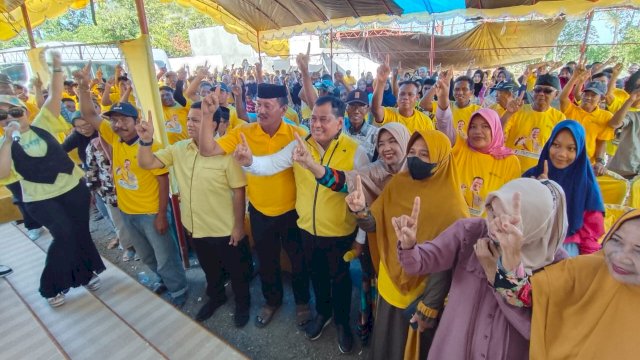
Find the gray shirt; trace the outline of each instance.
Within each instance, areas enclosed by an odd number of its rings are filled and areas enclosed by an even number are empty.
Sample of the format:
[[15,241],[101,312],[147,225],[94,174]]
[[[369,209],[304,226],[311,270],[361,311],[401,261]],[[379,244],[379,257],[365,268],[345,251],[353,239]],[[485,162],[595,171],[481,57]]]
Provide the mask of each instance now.
[[632,177],[640,174],[640,112],[630,112],[625,115],[621,129],[619,145],[615,155],[608,165],[608,169],[624,177]]

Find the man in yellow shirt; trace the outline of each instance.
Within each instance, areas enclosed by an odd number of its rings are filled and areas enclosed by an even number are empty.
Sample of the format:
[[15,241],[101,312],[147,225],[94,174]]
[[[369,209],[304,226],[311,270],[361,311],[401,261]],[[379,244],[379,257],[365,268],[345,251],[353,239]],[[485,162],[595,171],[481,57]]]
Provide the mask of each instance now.
[[[180,199],[181,216],[183,225],[192,236],[196,254],[206,277],[208,301],[202,306],[195,317],[196,321],[203,321],[211,317],[216,310],[226,302],[223,273],[224,268],[229,272],[235,297],[234,323],[238,327],[243,327],[249,320],[250,295],[249,288],[251,258],[248,239],[244,231],[246,179],[240,167],[233,159],[231,155],[210,157],[202,157],[197,149],[202,121],[213,121],[202,116],[201,103],[197,102],[192,105],[188,113],[187,127],[189,138],[178,142],[153,153],[150,146],[139,146],[138,151],[138,160],[140,167],[147,170],[162,169],[172,166],[181,192]],[[143,143],[153,143],[153,123],[142,121],[137,129],[138,135]],[[217,115],[216,124],[220,122],[219,109]]]
[[555,125],[566,118],[564,114],[550,106],[552,100],[556,97],[560,87],[559,78],[553,75],[546,74],[538,76],[533,90],[534,95],[532,104],[523,105],[522,100],[518,98],[510,100],[507,110],[501,118],[505,133],[505,145],[514,150],[520,161],[522,170],[525,171],[537,164],[541,150],[549,138]]
[[319,186],[314,175],[307,168],[309,163],[313,162],[342,171],[354,170],[368,165],[369,161],[365,151],[357,142],[342,132],[345,110],[346,106],[342,101],[332,96],[326,96],[316,99],[310,124],[311,134],[303,139],[298,135],[297,140],[275,155],[253,157],[251,148],[245,143],[236,150],[235,157],[248,173],[264,176],[268,176],[293,167],[297,190],[296,209],[300,217],[298,224],[301,231],[307,257],[311,263],[311,277],[315,291],[317,316],[305,330],[306,337],[311,340],[317,340],[332,318],[337,326],[339,350],[343,353],[350,353],[353,342],[349,320],[351,304],[351,279],[349,273],[349,265],[342,260],[342,255],[350,249],[356,234],[355,218],[346,205],[344,193],[336,192],[324,186]]
[[608,111],[601,109],[599,105],[606,94],[606,86],[602,82],[596,81],[589,82],[585,87],[582,93],[580,106],[573,104],[569,98],[571,90],[581,77],[585,75],[587,71],[583,65],[578,65],[574,71],[573,75],[563,89],[560,95],[560,106],[562,111],[568,119],[574,120],[578,122],[585,128],[586,138],[586,144],[587,155],[593,165],[595,174],[599,176],[606,174],[605,159],[606,141],[612,140],[615,137],[613,128],[608,125],[613,115]]
[[165,128],[169,144],[173,144],[177,142],[188,138],[187,131],[187,117],[189,110],[189,101],[186,108],[175,101],[174,96],[174,90],[168,86],[163,86],[159,88],[161,101],[162,102]]
[[385,62],[378,67],[377,74],[371,107],[371,111],[377,124],[384,124],[390,122],[399,122],[406,126],[410,133],[420,130],[432,130],[434,129],[432,120],[422,112],[415,109],[415,105],[418,100],[418,94],[421,88],[418,83],[411,81],[404,81],[399,84],[398,100],[398,108],[382,107],[382,99],[385,85],[388,80],[391,73],[391,69],[389,65],[389,57],[387,56]]
[[500,82],[490,89],[495,92],[496,103],[490,106],[491,109],[497,112],[500,117],[502,117],[506,111],[507,104],[514,98],[514,91],[517,90],[517,84],[512,81],[507,81],[503,82]]
[[471,99],[473,95],[473,80],[467,76],[461,76],[455,79],[453,93],[455,101],[451,105],[451,109],[454,122],[462,129],[458,131],[458,138],[466,139],[467,137],[466,130],[472,114],[476,111],[481,108],[480,106],[471,102]]
[[[280,254],[282,247],[288,253],[292,269],[292,284],[296,306],[296,320],[298,327],[302,329],[309,322],[311,314],[309,306],[310,292],[308,275],[300,232],[296,224],[298,217],[295,209],[296,199],[296,190],[293,170],[289,168],[272,176],[264,177],[247,175],[247,189],[251,230],[260,265],[259,273],[262,286],[262,292],[266,302],[255,320],[255,325],[263,329],[270,321],[283,302],[283,289],[281,275]],[[300,128],[282,121],[288,105],[287,91],[285,86],[260,83],[257,88],[257,122],[247,124],[228,130],[226,135],[214,141],[212,122],[204,122],[201,126],[199,144],[200,154],[206,157],[233,153],[237,146],[246,141],[256,155],[267,155],[276,153],[295,140],[295,133],[304,137],[304,131]],[[203,118],[211,117],[220,104],[218,98],[222,92],[218,87],[215,92],[204,99],[202,106]]]
[[112,166],[119,207],[122,213],[123,224],[131,235],[133,244],[142,261],[160,278],[160,283],[153,286],[155,292],[169,291],[171,303],[179,307],[186,303],[187,287],[185,272],[179,259],[177,246],[170,235],[167,214],[169,198],[169,182],[167,169],[147,170],[140,168],[136,160],[139,146],[152,146],[153,151],[159,149],[158,145],[140,141],[135,128],[138,122],[138,112],[134,106],[128,103],[116,103],[103,115],[110,119],[104,122],[93,105],[90,95],[90,77],[88,65],[75,75],[80,85],[78,89],[82,118],[93,125],[100,135],[112,148]]
[[350,70],[346,70],[346,74],[343,78],[343,82],[347,85],[351,87],[352,87],[356,84],[357,80],[351,75],[351,71]]

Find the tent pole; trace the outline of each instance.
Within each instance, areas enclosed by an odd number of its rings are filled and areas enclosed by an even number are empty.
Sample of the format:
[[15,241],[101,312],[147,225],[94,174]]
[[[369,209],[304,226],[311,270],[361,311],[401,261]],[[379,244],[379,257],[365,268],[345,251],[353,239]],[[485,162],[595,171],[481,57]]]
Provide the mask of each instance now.
[[26,5],[26,3],[22,3],[20,7],[21,7],[21,9],[23,20],[28,37],[30,48],[36,48],[36,44],[33,36],[33,32],[28,12]]
[[594,12],[592,9],[587,16],[587,20],[588,20],[584,38],[583,42],[580,48],[580,61],[581,63],[584,59],[586,54],[588,37],[593,19]]
[[334,46],[333,37],[333,27],[331,27],[330,30],[330,74],[333,78],[334,71],[333,58],[333,44]]
[[429,72],[432,76],[434,72],[434,59],[435,51],[434,53],[435,39],[435,20],[432,20],[431,38],[429,56]]
[[135,0],[135,2],[137,13],[138,20],[141,32],[141,34],[146,35],[150,34],[149,33],[148,26],[146,15],[144,9],[144,0]]
[[260,39],[260,32],[258,31],[256,31],[257,38],[257,42],[258,58],[260,64],[262,64],[261,50]]

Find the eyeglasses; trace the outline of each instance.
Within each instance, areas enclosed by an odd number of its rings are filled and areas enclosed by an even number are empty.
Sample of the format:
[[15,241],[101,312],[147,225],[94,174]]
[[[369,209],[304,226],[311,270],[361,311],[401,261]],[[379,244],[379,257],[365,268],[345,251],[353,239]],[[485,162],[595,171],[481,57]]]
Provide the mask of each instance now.
[[23,116],[25,112],[23,108],[17,107],[13,107],[15,108],[10,108],[8,111],[4,110],[0,110],[0,122],[1,120],[5,120],[7,119],[9,115],[13,118],[19,118]]
[[555,90],[556,89],[545,88],[539,87],[537,87],[533,89],[534,93],[539,93],[543,92],[545,94],[550,94],[554,92]]

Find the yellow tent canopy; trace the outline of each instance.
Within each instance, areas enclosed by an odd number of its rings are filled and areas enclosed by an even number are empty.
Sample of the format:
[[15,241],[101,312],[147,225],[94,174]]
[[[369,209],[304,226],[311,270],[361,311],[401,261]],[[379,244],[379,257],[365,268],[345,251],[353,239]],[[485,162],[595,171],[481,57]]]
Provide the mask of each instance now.
[[[288,40],[292,35],[338,28],[341,29],[374,23],[428,22],[434,19],[441,19],[459,16],[470,18],[478,17],[487,18],[522,17],[533,13],[543,18],[553,18],[561,14],[571,17],[583,16],[594,7],[638,6],[638,2],[633,0],[427,0],[420,1],[408,0],[208,0],[160,0],[167,3],[174,2],[182,6],[191,7],[209,16],[229,32],[238,36],[240,41],[270,56],[285,56],[289,54]],[[69,8],[78,9],[87,5],[89,0],[3,0],[3,16],[0,20],[0,39],[6,41],[16,36],[24,27],[19,6],[25,2],[33,27],[39,25],[46,19],[51,19],[61,15]]]

